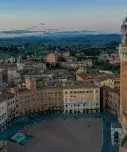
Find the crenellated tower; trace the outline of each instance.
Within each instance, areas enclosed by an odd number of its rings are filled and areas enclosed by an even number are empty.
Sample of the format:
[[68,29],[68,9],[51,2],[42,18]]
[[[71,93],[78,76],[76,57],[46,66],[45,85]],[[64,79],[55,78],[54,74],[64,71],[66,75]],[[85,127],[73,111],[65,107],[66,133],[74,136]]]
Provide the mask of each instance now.
[[120,86],[120,119],[123,130],[124,136],[127,136],[127,16],[123,21],[122,25],[121,26],[121,32],[122,36],[120,45],[119,46],[120,63],[120,83],[121,81]]

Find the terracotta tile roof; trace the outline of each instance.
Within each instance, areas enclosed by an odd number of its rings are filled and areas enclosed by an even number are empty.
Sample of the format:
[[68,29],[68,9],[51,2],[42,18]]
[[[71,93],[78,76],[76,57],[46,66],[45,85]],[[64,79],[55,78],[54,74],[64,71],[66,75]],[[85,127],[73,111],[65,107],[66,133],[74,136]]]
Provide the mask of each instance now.
[[118,75],[104,74],[100,75],[97,75],[95,79],[97,82],[101,82],[107,80],[107,79],[111,79],[115,80],[120,79],[120,76]]
[[81,78],[81,79],[85,81],[85,80],[94,79],[94,76],[91,74],[81,73],[76,75]]

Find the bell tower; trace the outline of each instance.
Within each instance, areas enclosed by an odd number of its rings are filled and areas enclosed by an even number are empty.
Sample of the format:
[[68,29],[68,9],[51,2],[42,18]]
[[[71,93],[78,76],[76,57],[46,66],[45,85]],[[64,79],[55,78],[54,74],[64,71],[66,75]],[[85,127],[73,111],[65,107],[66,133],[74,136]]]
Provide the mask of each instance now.
[[127,134],[127,16],[123,21],[122,25],[121,26],[121,36],[122,34],[121,42],[119,46],[120,63],[120,83],[121,81],[120,86],[120,119],[123,130],[124,136],[126,136]]

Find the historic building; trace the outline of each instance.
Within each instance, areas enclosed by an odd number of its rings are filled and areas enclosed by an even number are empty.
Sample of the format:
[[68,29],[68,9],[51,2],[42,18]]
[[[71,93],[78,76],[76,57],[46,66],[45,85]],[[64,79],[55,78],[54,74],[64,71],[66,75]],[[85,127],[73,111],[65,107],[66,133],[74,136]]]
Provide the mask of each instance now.
[[4,131],[6,129],[7,123],[7,117],[8,119],[7,114],[7,106],[6,97],[5,93],[0,92],[0,132]]
[[48,63],[52,63],[50,64],[54,63],[57,63],[58,61],[58,54],[56,53],[51,53],[46,56],[46,62]]
[[3,67],[0,67],[0,82],[7,82],[7,69]]
[[20,74],[17,70],[17,66],[15,65],[10,65],[8,68],[8,83],[12,82],[14,79],[19,78],[20,78]]
[[63,90],[60,88],[51,88],[47,89],[49,88],[45,89],[36,90],[28,91],[22,91],[16,94],[15,95],[14,97],[8,100],[7,99],[8,111],[8,122],[10,122],[16,117],[18,117],[32,113],[40,113],[44,112],[49,113],[62,113],[63,111]]
[[78,83],[74,85],[70,85],[69,87],[57,88],[47,88],[43,89],[29,90],[19,91],[14,94],[14,97],[11,98],[7,100],[6,99],[7,105],[8,123],[10,123],[17,117],[18,117],[29,114],[35,113],[39,114],[46,113],[64,113],[62,112],[69,113],[74,112],[89,113],[100,112],[100,87],[90,83],[80,84],[82,83]]
[[107,86],[111,88],[119,88],[120,86],[120,76],[118,75],[114,75],[113,77],[109,78],[108,79],[104,81],[104,86]]
[[63,89],[64,105],[64,112],[67,113],[93,113],[100,112],[100,88],[97,86],[93,84],[89,83],[90,84],[83,84],[77,85],[66,87]]
[[34,78],[30,78],[25,80],[26,85],[26,89],[30,90],[35,89],[36,89],[36,79]]
[[[1,101],[0,102],[0,132],[4,131],[6,129],[7,115],[7,105],[6,101]],[[1,97],[0,99],[1,100]]]
[[121,43],[119,47],[120,63],[120,82],[121,80],[120,87],[120,120],[123,130],[123,131],[125,138],[124,137],[122,147],[120,151],[121,152],[122,152],[122,149],[126,149],[125,151],[127,151],[127,144],[126,143],[127,141],[125,140],[127,136],[127,16],[123,21],[121,28],[122,38]]
[[94,83],[95,79],[95,78],[92,74],[88,74],[83,72],[81,73],[76,73],[76,81],[80,81],[87,82]]
[[104,109],[111,112],[113,114],[117,116],[119,116],[119,112],[120,102],[120,93],[119,89],[115,88],[116,89],[112,89],[108,87],[107,87],[103,89],[103,97]]
[[116,88],[120,88],[120,76],[118,75],[106,75],[108,76],[104,75],[105,76],[101,75],[103,76],[100,75],[95,78],[95,83],[103,87],[105,86],[109,87],[113,89]]

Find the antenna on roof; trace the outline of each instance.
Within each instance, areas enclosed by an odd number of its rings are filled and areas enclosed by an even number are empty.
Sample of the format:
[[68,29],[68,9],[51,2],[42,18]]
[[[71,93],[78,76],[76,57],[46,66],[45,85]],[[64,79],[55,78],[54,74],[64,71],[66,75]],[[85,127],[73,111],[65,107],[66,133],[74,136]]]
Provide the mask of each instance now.
[[126,19],[122,19],[122,23],[124,24],[125,20]]
[[126,16],[124,22],[127,22],[127,13],[126,11]]

